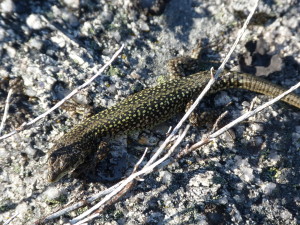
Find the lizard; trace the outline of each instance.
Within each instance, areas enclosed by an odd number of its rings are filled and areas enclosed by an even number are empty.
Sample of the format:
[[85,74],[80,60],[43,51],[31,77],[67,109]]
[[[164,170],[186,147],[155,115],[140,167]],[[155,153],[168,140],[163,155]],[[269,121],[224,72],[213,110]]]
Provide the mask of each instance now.
[[[188,76],[170,80],[154,87],[143,90],[126,98],[115,105],[91,117],[85,119],[65,134],[58,141],[48,153],[48,173],[47,178],[49,182],[55,182],[59,180],[67,174],[73,171],[85,162],[88,156],[92,153],[96,151],[103,137],[111,137],[118,134],[152,127],[165,121],[180,112],[184,111],[186,105],[200,94],[208,82],[211,76],[208,71],[201,71]],[[237,88],[244,89],[270,96],[276,96],[285,91],[285,89],[262,78],[245,73],[224,71],[209,92],[211,94],[224,89]],[[300,109],[300,98],[297,94],[292,93],[281,99],[281,100]],[[102,159],[106,154],[106,152],[100,153]]]

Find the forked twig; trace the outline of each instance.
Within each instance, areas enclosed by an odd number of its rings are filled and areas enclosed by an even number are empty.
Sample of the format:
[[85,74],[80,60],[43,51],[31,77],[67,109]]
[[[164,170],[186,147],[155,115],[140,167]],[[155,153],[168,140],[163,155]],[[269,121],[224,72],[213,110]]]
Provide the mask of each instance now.
[[[118,199],[125,194],[128,190],[128,184],[130,186],[138,177],[142,177],[156,169],[162,168],[175,160],[179,158],[170,158],[176,147],[184,137],[187,131],[189,126],[184,131],[179,137],[175,144],[172,147],[164,156],[158,159],[162,151],[177,132],[187,118],[212,85],[223,69],[237,43],[241,37],[245,29],[257,6],[258,2],[257,0],[253,9],[247,19],[243,27],[240,31],[235,43],[228,54],[214,77],[210,80],[208,84],[188,111],[180,121],[159,149],[142,169],[132,174],[127,178],[107,190],[106,191],[107,195],[99,202],[91,208],[77,217],[68,222],[72,224],[80,224],[85,223],[98,216],[100,211],[103,212],[102,207],[109,205],[106,203],[111,203]],[[103,191],[97,194],[97,197],[105,195]],[[206,143],[210,142],[210,138],[207,138],[203,141]],[[96,200],[95,196],[93,196],[93,200]],[[92,200],[92,196],[91,198],[88,200]]]
[[239,31],[238,35],[233,45],[220,66],[216,72],[216,73],[213,78],[210,79],[208,83],[204,89],[195,101],[175,127],[171,133],[160,147],[153,157],[148,161],[147,165],[149,165],[155,161],[159,156],[170,141],[175,134],[176,136],[176,134],[182,125],[194,110],[203,98],[211,88],[215,81],[219,76],[224,69],[225,65],[229,59],[237,44],[241,38],[245,31],[257,7],[258,3],[259,0],[256,0],[252,10],[250,12],[243,26]]

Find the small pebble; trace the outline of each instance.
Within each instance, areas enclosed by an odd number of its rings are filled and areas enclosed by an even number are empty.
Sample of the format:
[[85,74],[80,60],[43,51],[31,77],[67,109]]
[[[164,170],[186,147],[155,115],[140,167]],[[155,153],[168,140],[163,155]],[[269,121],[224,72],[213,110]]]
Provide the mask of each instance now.
[[10,14],[14,12],[15,10],[15,5],[13,1],[11,0],[3,0],[0,4],[0,12]]
[[203,174],[198,174],[192,178],[190,179],[189,186],[199,187],[200,186],[209,187],[212,183],[213,173],[215,172],[209,171],[208,171]]
[[66,44],[65,39],[63,37],[59,36],[53,36],[55,37],[51,37],[51,41],[58,45],[60,48],[64,48]]
[[219,93],[218,93],[214,99],[214,102],[215,106],[224,106],[231,102],[231,98],[228,96],[226,92],[222,91]]
[[74,9],[78,9],[80,5],[80,1],[78,0],[63,0],[65,4],[69,7]]
[[62,194],[64,194],[65,191],[63,190],[61,190],[56,187],[49,187],[44,193],[46,199],[50,200],[54,200],[59,198]]
[[34,48],[38,50],[40,50],[42,48],[43,44],[44,43],[40,40],[35,38],[31,38],[28,42],[28,44],[30,48]]
[[34,30],[38,30],[44,28],[45,26],[43,22],[40,17],[41,16],[39,16],[35,14],[32,14],[28,16],[26,20],[26,25],[27,23],[28,27]]
[[150,30],[150,28],[147,23],[143,21],[139,21],[139,25],[138,23],[140,29],[142,30],[140,31],[149,32]]
[[161,171],[159,174],[159,178],[163,184],[164,183],[166,185],[170,185],[172,183],[173,177],[172,173],[171,173],[167,171]]
[[263,183],[261,186],[261,187],[263,191],[266,195],[270,195],[275,189],[276,188],[276,184],[271,182],[265,182],[267,183]]
[[256,123],[251,123],[251,125],[250,126],[253,131],[258,132],[262,132],[263,131],[263,127],[262,124]]

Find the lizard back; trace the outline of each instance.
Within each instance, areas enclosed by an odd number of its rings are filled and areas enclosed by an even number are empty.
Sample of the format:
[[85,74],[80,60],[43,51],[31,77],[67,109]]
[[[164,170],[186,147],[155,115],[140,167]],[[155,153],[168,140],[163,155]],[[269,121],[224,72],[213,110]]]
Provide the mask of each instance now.
[[[138,130],[151,127],[166,120],[179,112],[183,111],[186,105],[200,94],[208,82],[210,78],[209,72],[203,71],[192,75],[160,84],[155,87],[146,89],[129,97],[113,106],[91,117],[84,120],[64,135],[50,151],[48,160],[49,170],[48,181],[55,181],[78,166],[85,161],[90,152],[95,150],[104,136],[110,136],[134,130]],[[223,72],[210,91],[212,93],[222,90],[232,88],[241,88],[271,96],[275,96],[280,94],[286,90],[277,85],[271,83],[261,78],[246,74],[235,72]],[[300,97],[292,93],[283,98],[282,100],[300,109]]]

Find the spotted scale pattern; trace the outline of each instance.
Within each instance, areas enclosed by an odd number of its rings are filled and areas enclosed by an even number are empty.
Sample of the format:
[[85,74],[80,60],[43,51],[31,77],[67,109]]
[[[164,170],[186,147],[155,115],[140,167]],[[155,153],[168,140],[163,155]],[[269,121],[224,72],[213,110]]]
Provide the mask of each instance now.
[[[146,89],[136,94],[130,96],[126,99],[107,109],[91,117],[84,120],[64,135],[50,151],[48,161],[48,180],[52,182],[56,181],[69,172],[75,169],[84,162],[88,155],[96,149],[103,137],[117,135],[115,134],[151,127],[166,120],[179,112],[184,111],[186,104],[198,96],[208,82],[210,78],[209,72],[203,70],[202,72],[161,84],[153,88]],[[251,75],[234,72],[224,72],[217,81],[210,92],[212,93],[220,90],[232,88],[241,88],[271,96],[275,96],[283,92],[285,89],[262,79]],[[300,97],[294,94],[290,94],[282,100],[299,108],[300,108]]]

